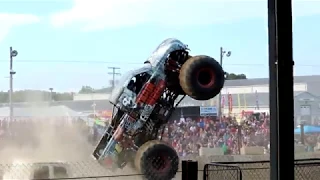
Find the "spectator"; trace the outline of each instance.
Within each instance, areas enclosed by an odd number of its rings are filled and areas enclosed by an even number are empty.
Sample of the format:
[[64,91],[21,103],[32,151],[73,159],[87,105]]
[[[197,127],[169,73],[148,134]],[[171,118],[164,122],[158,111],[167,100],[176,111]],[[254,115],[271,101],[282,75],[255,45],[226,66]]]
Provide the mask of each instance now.
[[258,118],[255,116],[246,116],[241,125],[242,127],[242,131],[238,133],[238,123],[235,117],[225,116],[221,117],[221,122],[215,121],[209,117],[195,118],[191,118],[189,117],[178,120],[174,120],[173,123],[168,125],[168,141],[172,140],[171,144],[177,151],[179,155],[183,156],[193,154],[198,154],[200,147],[204,147],[215,148],[219,147],[222,148],[225,154],[239,154],[239,145],[238,140],[241,140],[245,146],[266,146],[266,148],[269,143],[268,116],[264,115],[259,115]]

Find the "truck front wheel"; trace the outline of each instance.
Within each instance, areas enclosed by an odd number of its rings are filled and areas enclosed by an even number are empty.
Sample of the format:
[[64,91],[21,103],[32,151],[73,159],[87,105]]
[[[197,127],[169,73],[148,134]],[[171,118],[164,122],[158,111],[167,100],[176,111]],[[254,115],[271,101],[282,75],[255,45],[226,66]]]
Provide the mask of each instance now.
[[175,150],[170,146],[158,140],[153,140],[147,142],[140,147],[136,155],[135,162],[135,166],[139,173],[143,174],[146,179],[151,180],[170,180],[174,178],[178,170],[179,166],[179,158]]

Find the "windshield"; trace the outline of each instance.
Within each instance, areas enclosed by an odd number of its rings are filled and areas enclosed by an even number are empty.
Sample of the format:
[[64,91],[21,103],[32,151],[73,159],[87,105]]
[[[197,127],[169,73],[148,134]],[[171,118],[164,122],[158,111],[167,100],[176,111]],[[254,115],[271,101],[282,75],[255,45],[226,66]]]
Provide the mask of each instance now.
[[151,72],[152,69],[150,64],[148,62],[147,64],[143,64],[141,65],[142,67],[137,68],[133,70],[128,71],[127,73],[122,76],[117,85],[115,85],[109,98],[109,100],[113,105],[117,104],[118,100],[122,93],[125,87],[127,87],[129,83],[136,75],[146,72]]
[[118,101],[118,100],[122,93],[125,87],[127,87],[127,86],[132,78],[134,77],[133,71],[130,71],[128,72],[122,76],[118,83],[115,85],[110,95],[109,99],[110,103],[113,103],[111,104],[116,105]]
[[121,76],[121,77],[115,86],[115,88],[118,87],[126,87],[130,81],[134,76],[133,71],[129,71],[127,72]]
[[159,62],[168,52],[175,50],[183,49],[187,49],[187,45],[183,44],[180,40],[172,38],[171,38],[164,40],[153,52],[151,56],[148,59],[148,61],[152,63],[152,64],[155,63]]
[[131,70],[127,72],[123,75],[121,77],[116,86],[117,87],[119,86],[126,87],[129,83],[132,78],[137,75],[145,72],[151,71],[151,65],[147,63],[148,64],[141,64],[141,67],[139,67],[135,69]]

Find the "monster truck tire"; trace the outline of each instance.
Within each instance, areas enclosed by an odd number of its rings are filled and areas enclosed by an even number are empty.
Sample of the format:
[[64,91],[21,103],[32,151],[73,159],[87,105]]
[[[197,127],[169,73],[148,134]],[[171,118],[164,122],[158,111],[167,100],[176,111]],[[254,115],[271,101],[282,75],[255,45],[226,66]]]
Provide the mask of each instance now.
[[135,160],[135,166],[138,172],[144,175],[147,180],[169,180],[173,179],[177,172],[179,167],[179,158],[175,150],[170,146],[158,140],[153,140],[147,142],[140,147],[136,155]]
[[221,66],[215,59],[208,56],[201,55],[199,56],[195,56],[190,58],[185,62],[181,68],[179,76],[180,84],[183,90],[186,94],[194,99],[199,100],[207,100],[212,98],[219,94],[224,84],[225,79],[224,72]]

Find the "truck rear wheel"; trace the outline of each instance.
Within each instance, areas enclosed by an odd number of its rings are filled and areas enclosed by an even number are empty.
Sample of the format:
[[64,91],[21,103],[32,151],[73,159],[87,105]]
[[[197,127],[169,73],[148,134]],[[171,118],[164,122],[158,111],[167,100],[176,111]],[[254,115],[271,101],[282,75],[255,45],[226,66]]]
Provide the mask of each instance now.
[[179,78],[181,87],[186,94],[194,99],[199,100],[207,100],[212,98],[219,94],[224,85],[225,78],[223,70],[221,66],[214,58],[208,56],[200,55],[199,56],[195,56],[188,59],[183,65],[180,71]]
[[145,178],[149,180],[169,180],[174,178],[178,170],[179,166],[179,158],[175,150],[171,147],[163,142],[157,140],[153,140],[147,142],[140,147],[136,155],[135,160],[135,166],[138,172],[144,175]]

